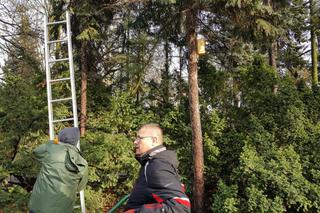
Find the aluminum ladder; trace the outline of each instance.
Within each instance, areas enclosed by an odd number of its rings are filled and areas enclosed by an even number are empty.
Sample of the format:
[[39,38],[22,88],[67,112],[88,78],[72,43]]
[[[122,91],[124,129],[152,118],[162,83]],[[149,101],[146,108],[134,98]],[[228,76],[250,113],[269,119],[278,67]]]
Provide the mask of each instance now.
[[[76,99],[76,95],[74,73],[73,56],[72,51],[71,28],[70,19],[70,15],[69,11],[65,11],[65,20],[59,21],[49,22],[48,19],[49,15],[45,9],[44,22],[44,34],[45,56],[46,82],[47,88],[48,114],[49,126],[49,130],[50,140],[54,140],[55,135],[54,128],[54,123],[65,122],[69,122],[73,121],[73,126],[78,128],[78,120]],[[71,100],[72,104],[72,117],[68,118],[58,119],[54,120],[53,113],[53,103],[66,102]],[[65,81],[69,82],[71,86],[71,97],[65,98],[56,99],[52,99],[52,84],[59,82],[65,82]],[[61,62],[68,62],[69,68],[69,77],[54,79],[51,78],[51,65]],[[68,53],[66,58],[56,58],[52,59],[50,55],[50,45],[59,43],[67,43],[68,49]],[[53,25],[66,25],[66,39],[49,40],[49,27]],[[81,212],[84,213],[86,212],[85,207],[84,191],[82,190],[80,193],[80,200]],[[77,147],[80,151],[80,140],[77,145]]]

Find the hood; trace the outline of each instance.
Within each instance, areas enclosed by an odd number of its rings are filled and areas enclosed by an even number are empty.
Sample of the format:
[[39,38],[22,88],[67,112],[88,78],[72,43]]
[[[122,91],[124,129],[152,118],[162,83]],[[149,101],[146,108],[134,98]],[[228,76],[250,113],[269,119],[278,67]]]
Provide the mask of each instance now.
[[83,169],[84,171],[86,168],[87,163],[85,159],[84,159],[76,148],[72,149],[68,149],[66,154],[65,161],[65,165],[66,169],[72,172],[77,173],[83,173]]
[[165,150],[165,151],[158,153],[151,158],[156,159],[160,159],[164,161],[170,162],[170,164],[171,164],[176,168],[178,168],[178,164],[179,164],[177,159],[177,155],[176,155],[175,151],[169,150]]
[[70,144],[76,146],[80,138],[80,133],[78,128],[74,127],[68,127],[70,128],[66,128],[59,132],[58,137],[59,141],[63,143]]

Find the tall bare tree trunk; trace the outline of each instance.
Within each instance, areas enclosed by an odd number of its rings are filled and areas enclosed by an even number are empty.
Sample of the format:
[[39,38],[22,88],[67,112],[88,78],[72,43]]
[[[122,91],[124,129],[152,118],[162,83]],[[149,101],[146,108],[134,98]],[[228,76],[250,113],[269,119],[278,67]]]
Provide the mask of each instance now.
[[197,13],[199,2],[199,0],[189,0],[187,9],[186,18],[187,39],[188,53],[188,66],[189,96],[190,114],[191,118],[192,136],[193,152],[194,174],[193,194],[194,196],[193,212],[203,212],[204,196],[204,172],[203,174],[204,166],[203,147],[199,105],[198,86],[198,71],[197,64],[198,58],[196,42],[196,29]]
[[169,77],[170,73],[169,71],[170,65],[170,46],[167,37],[164,45],[165,55],[165,69],[163,74],[164,74],[162,78],[162,82],[164,90],[164,94],[163,92],[164,98],[164,103],[165,105],[169,103],[170,91],[170,75]]
[[[319,55],[320,49],[320,35],[316,36],[318,37],[318,63],[320,60],[320,53]],[[318,65],[318,71],[319,69],[319,63]],[[319,32],[319,34],[320,34],[320,33]]]
[[277,67],[277,55],[278,49],[276,40],[275,42],[274,40],[271,44],[271,45],[269,49],[269,65],[273,67],[276,71]]
[[177,89],[178,101],[180,104],[183,97],[184,97],[183,90],[183,80],[182,76],[183,68],[183,62],[184,58],[183,55],[183,51],[182,47],[179,47],[179,68],[180,69],[176,70],[177,78]]
[[[268,52],[269,60],[269,65],[274,68],[275,72],[277,69],[277,64],[278,48],[277,41],[276,39],[272,39],[270,45]],[[273,4],[272,0],[263,0],[264,4],[273,8],[274,10],[275,8],[273,5]],[[276,94],[277,94],[278,90],[278,86],[279,85],[275,84],[272,89],[273,93]]]
[[[271,66],[275,69],[277,69],[277,55],[278,49],[276,40],[274,40],[276,39],[272,40],[268,51],[269,61],[269,65]],[[272,0],[264,0],[264,4],[273,8],[273,4]]]
[[[277,60],[278,48],[276,40],[275,42],[274,40],[271,44],[270,48],[269,49],[269,65],[274,68],[275,71],[277,71]],[[274,84],[272,90],[273,94],[275,94],[275,96],[278,92],[278,84]]]
[[314,22],[315,16],[318,14],[315,14],[316,9],[315,6],[315,2],[312,0],[310,0],[310,26],[311,42],[311,46],[312,72],[312,83],[314,86],[318,84],[318,49],[316,31],[316,26]]
[[87,51],[88,45],[87,41],[82,41],[81,46],[81,107],[80,126],[80,133],[82,137],[84,135],[86,130],[87,116],[87,83],[88,63],[88,56]]

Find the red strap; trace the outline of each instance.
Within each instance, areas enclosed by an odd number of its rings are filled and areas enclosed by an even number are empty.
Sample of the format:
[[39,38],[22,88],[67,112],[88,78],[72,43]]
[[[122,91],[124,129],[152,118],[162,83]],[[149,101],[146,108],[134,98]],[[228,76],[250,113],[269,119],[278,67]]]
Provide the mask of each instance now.
[[158,196],[156,194],[152,193],[153,198],[155,199],[157,203],[161,203],[165,201],[164,200]]
[[133,209],[131,209],[124,212],[125,213],[135,213],[135,210]]
[[173,198],[176,202],[181,204],[185,206],[190,208],[191,206],[190,201],[179,198]]

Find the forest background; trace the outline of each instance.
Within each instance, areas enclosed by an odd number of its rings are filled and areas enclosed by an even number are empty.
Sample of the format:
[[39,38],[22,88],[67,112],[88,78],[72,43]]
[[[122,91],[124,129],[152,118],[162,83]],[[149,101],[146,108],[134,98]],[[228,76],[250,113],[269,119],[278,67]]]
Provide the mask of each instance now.
[[[81,134],[81,150],[89,165],[89,181],[85,193],[87,212],[101,212],[111,208],[120,198],[130,192],[139,167],[134,158],[132,143],[137,128],[145,122],[158,122],[164,129],[166,146],[177,151],[180,162],[180,175],[187,188],[187,193],[200,209],[193,209],[197,212],[320,212],[320,90],[318,82],[320,31],[320,2],[315,0],[139,0],[132,1],[112,0],[78,0],[64,1],[50,0],[50,20],[64,19],[63,15],[66,8],[72,12],[71,20],[78,105]],[[39,167],[31,155],[33,148],[48,141],[48,119],[45,74],[43,58],[43,6],[40,1],[7,0],[0,2],[0,46],[3,64],[0,75],[0,212],[27,212],[27,204]],[[201,125],[197,127],[203,137],[196,141],[192,115],[191,95],[198,95]],[[195,195],[194,191],[198,183],[194,177],[196,156],[204,164],[202,176],[204,187],[200,194]],[[206,39],[206,53],[199,56],[192,48],[191,35]],[[63,77],[68,70],[68,65],[62,61],[52,67],[54,77]],[[191,61],[190,56],[195,53],[195,75],[198,89],[190,91]],[[66,44],[52,46],[51,57],[60,58],[65,54]],[[70,107],[62,104],[54,107],[56,117],[68,117]],[[66,84],[55,84],[54,93],[65,97],[71,87]],[[57,39],[65,29],[61,27],[50,27],[50,39]],[[203,149],[203,156],[194,152],[195,145]],[[71,124],[64,123],[55,126],[56,131]]]

